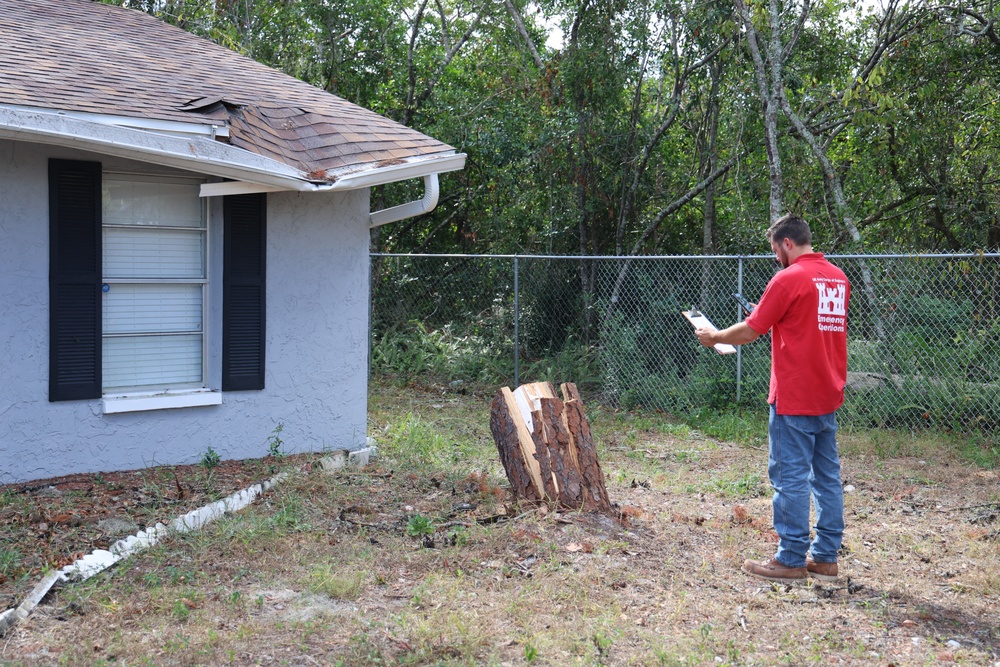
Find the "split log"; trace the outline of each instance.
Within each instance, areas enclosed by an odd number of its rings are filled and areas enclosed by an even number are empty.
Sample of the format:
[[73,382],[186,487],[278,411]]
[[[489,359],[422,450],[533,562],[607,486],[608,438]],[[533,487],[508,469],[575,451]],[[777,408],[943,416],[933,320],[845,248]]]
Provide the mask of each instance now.
[[506,387],[501,388],[493,402],[490,422],[491,430],[509,481],[517,498],[538,502],[552,502],[563,508],[613,513],[596,452],[596,448],[584,410],[582,400],[574,383],[561,384],[562,399],[557,397],[551,383],[531,383],[519,387],[513,391]]

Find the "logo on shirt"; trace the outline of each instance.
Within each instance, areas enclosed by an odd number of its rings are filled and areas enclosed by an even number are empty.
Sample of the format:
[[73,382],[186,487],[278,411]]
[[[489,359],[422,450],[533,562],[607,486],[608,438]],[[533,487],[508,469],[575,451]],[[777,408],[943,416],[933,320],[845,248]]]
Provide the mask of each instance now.
[[814,284],[818,292],[818,326],[820,331],[833,332],[844,332],[846,328],[846,307],[847,285],[843,281],[826,279],[814,279]]

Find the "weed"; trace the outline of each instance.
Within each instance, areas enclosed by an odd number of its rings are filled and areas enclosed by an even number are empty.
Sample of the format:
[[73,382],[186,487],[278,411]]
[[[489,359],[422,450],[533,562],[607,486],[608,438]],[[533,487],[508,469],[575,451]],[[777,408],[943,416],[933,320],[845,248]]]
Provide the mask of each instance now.
[[538,649],[529,643],[524,645],[524,650],[525,660],[530,663],[535,661],[538,657]]
[[700,457],[700,453],[695,450],[679,450],[674,452],[674,457],[677,463],[690,463],[697,462]]
[[310,527],[306,520],[302,497],[297,495],[283,495],[279,501],[281,506],[267,521],[273,529],[294,532],[308,531]]
[[172,615],[179,621],[183,622],[186,621],[190,614],[190,609],[185,599],[179,599],[174,602],[171,611]]
[[613,643],[613,640],[602,632],[598,631],[591,636],[591,639],[600,660],[604,656]]
[[279,423],[273,430],[267,441],[268,447],[268,456],[276,459],[280,459],[285,455],[282,447],[284,443],[280,436],[280,435],[283,430],[283,424]]
[[200,463],[203,467],[210,471],[217,467],[221,462],[221,457],[210,445],[200,459]]
[[0,580],[10,577],[21,568],[21,554],[15,549],[10,549],[0,548]]
[[178,653],[189,648],[190,644],[190,638],[182,634],[177,635],[167,639],[164,645],[164,649],[167,654]]
[[743,410],[744,409],[719,411],[703,409],[693,413],[689,419],[689,425],[700,430],[709,436],[723,440],[749,444],[757,446],[766,441],[767,427],[767,415],[759,411]]
[[467,545],[469,541],[469,532],[467,528],[463,526],[455,526],[449,532],[447,541],[451,546],[462,547]]
[[360,596],[365,575],[359,571],[338,569],[330,565],[322,565],[312,569],[309,575],[309,589],[316,593],[321,594],[336,600],[355,600]]
[[425,535],[430,535],[434,533],[435,529],[433,520],[422,515],[417,514],[410,517],[407,522],[406,533],[412,537],[421,537]]
[[768,490],[760,475],[751,473],[745,473],[734,478],[718,478],[710,480],[700,487],[705,492],[714,492],[724,496],[731,496],[741,498],[754,498],[768,495]]

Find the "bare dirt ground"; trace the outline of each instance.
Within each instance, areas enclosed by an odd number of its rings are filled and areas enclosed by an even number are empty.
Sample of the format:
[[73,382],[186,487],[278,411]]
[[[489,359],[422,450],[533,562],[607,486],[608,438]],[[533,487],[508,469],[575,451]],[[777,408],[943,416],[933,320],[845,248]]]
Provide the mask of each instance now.
[[[623,512],[616,518],[512,505],[488,428],[488,397],[390,390],[372,406],[371,430],[383,445],[376,466],[329,476],[307,466],[256,504],[199,532],[176,537],[83,584],[60,589],[0,641],[0,665],[141,664],[331,665],[335,664],[854,665],[1000,664],[1000,482],[995,471],[974,468],[945,450],[897,434],[896,457],[875,456],[870,433],[841,435],[848,526],[838,582],[780,587],[750,578],[738,569],[744,558],[769,557],[774,547],[764,449],[720,441],[658,418],[591,412],[611,499]],[[32,554],[37,525],[15,537],[23,553]]]

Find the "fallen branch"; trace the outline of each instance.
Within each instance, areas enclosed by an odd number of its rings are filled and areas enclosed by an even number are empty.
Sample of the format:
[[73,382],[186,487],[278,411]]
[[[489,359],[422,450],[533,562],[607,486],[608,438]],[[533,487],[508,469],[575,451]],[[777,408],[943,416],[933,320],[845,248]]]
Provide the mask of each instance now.
[[972,509],[978,509],[988,507],[996,507],[1000,508],[1000,502],[990,502],[988,503],[984,503],[972,505],[949,508],[934,509],[934,511],[942,513]]

